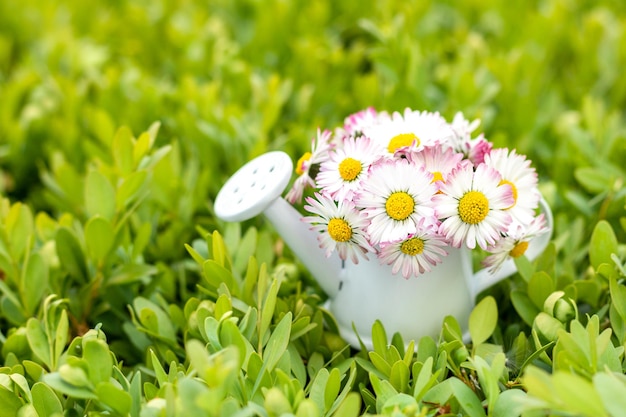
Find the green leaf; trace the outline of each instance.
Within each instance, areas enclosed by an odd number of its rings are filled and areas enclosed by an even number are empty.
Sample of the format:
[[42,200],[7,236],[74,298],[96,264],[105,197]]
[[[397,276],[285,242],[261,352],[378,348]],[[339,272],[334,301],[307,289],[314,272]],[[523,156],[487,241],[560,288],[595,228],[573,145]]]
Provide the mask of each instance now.
[[498,313],[497,305],[495,299],[491,296],[487,296],[480,301],[475,307],[470,314],[469,321],[469,332],[474,345],[478,345],[486,341],[494,331],[497,325]]
[[356,417],[361,415],[361,396],[355,392],[351,392],[347,394],[346,398],[342,401],[337,409],[333,414],[333,416],[342,417]]
[[618,244],[616,236],[610,224],[606,220],[601,220],[596,225],[592,234],[589,249],[589,256],[592,266],[597,269],[602,263],[612,264],[611,254],[618,253]]
[[566,409],[573,413],[581,415],[601,417],[607,416],[602,405],[602,401],[600,396],[593,388],[592,384],[587,380],[573,373],[567,372],[555,372],[552,376],[555,393],[562,401],[566,405]]
[[137,297],[133,302],[134,308],[138,315],[140,322],[155,335],[159,336],[167,340],[174,342],[176,341],[176,331],[169,317],[158,305],[143,297]]
[[89,378],[95,387],[101,382],[105,382],[110,379],[113,365],[113,361],[110,354],[108,345],[104,341],[97,339],[90,339],[83,342],[83,357],[87,362],[89,366]]
[[317,373],[311,384],[310,392],[309,393],[309,397],[316,405],[319,410],[323,413],[326,411],[325,398],[326,387],[330,373],[326,368],[321,368]]
[[288,312],[280,321],[273,331],[264,349],[263,360],[264,360],[264,364],[270,372],[275,367],[279,360],[286,350],[290,339],[291,321],[292,317],[291,312]]
[[[259,332],[259,342],[263,343],[265,336],[270,324],[273,317],[277,299],[277,296],[280,284],[278,280],[273,280],[273,281],[267,294],[263,300],[261,312]],[[264,270],[261,269],[262,275]]]
[[115,216],[115,190],[107,178],[101,172],[92,169],[87,175],[85,185],[85,209],[89,218],[98,215],[110,220]]
[[0,417],[14,417],[18,415],[18,411],[22,406],[22,402],[17,395],[7,389],[3,386],[0,386],[0,404],[2,405],[0,408]]
[[555,291],[555,284],[553,279],[545,272],[541,271],[533,274],[528,283],[528,296],[533,303],[538,309],[542,309],[544,305],[544,302],[549,295]]
[[111,250],[114,242],[114,232],[111,223],[106,218],[99,216],[92,217],[85,225],[85,241],[88,252],[92,260],[98,263],[102,262]]
[[63,407],[59,399],[51,387],[41,382],[37,382],[31,387],[32,402],[35,409],[40,417],[51,417],[56,413],[63,414]]
[[532,264],[526,256],[521,256],[513,259],[516,266],[518,272],[527,283],[532,276],[535,270]]
[[133,143],[134,139],[131,131],[128,127],[124,126],[119,128],[114,137],[112,147],[113,154],[116,166],[122,175],[125,176],[131,172],[133,168],[133,151],[134,145]]
[[215,261],[210,259],[203,262],[203,276],[208,284],[212,287],[217,288],[223,283],[229,288],[231,288],[234,293],[238,293],[237,289],[236,283],[231,271],[230,271],[223,266],[219,264]]
[[28,258],[22,277],[22,298],[25,312],[28,316],[32,316],[41,303],[44,293],[48,290],[49,284],[49,270],[47,265],[39,253],[32,253]]
[[52,360],[50,352],[50,342],[42,327],[40,322],[34,318],[30,318],[26,325],[26,334],[29,345],[35,356],[41,360],[45,365],[52,366]]
[[138,198],[141,197],[142,193],[146,187],[147,183],[147,172],[142,170],[141,171],[137,171],[130,174],[126,177],[124,179],[118,187],[115,202],[115,206],[117,210],[121,210],[130,205]]
[[[96,400],[97,396],[91,389],[85,386],[79,386],[71,384],[64,380],[58,372],[43,375],[43,383],[49,385],[52,389],[60,392],[72,398],[81,399],[89,399]],[[79,370],[81,368],[73,368]]]
[[396,361],[391,367],[389,381],[395,389],[399,392],[405,392],[408,390],[408,386],[410,373],[408,365],[403,361]]
[[154,350],[150,349],[150,356],[152,367],[155,373],[157,383],[159,384],[159,387],[164,387],[165,383],[169,381],[167,375],[155,353]]
[[623,375],[606,372],[599,372],[593,376],[593,384],[602,401],[603,406],[611,416],[626,416],[626,380]]
[[100,382],[96,387],[96,393],[100,402],[108,406],[121,415],[127,415],[130,411],[132,402],[131,397],[128,393],[120,389],[108,381],[106,382]]
[[9,244],[9,251],[13,260],[18,261],[21,259],[27,248],[30,245],[34,229],[34,222],[30,208],[26,205],[18,202],[12,205],[6,215],[5,221],[6,235],[10,237]]
[[614,180],[610,174],[602,171],[598,168],[588,167],[579,167],[573,172],[576,179],[585,189],[591,193],[600,193],[611,188]]
[[517,389],[508,389],[501,393],[497,398],[491,414],[494,417],[519,417],[525,410],[524,402],[526,399],[527,395],[523,390]]
[[341,376],[339,370],[336,368],[332,368],[330,372],[326,384],[324,392],[324,409],[329,411],[338,394],[341,386]]
[[383,358],[386,358],[387,354],[387,347],[388,341],[386,333],[383,324],[377,319],[372,326],[372,343],[374,351]]
[[523,320],[527,325],[532,326],[536,316],[540,313],[540,309],[533,303],[529,297],[526,292],[519,290],[513,290],[511,293],[511,300],[514,307],[517,312]]
[[80,244],[76,236],[73,231],[66,227],[61,227],[57,232],[55,239],[56,243],[56,250],[61,264],[73,278],[85,283],[88,279],[87,265],[84,254]]
[[123,285],[138,282],[148,283],[149,279],[159,272],[158,268],[152,265],[136,263],[138,264],[125,264],[113,270],[108,278],[106,278],[106,285],[108,286]]

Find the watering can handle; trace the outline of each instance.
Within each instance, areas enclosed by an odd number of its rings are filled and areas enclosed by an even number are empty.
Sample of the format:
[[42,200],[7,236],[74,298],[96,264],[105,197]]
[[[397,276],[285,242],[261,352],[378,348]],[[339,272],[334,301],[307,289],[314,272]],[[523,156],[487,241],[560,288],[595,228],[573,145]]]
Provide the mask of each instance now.
[[[507,259],[496,273],[490,273],[487,268],[481,269],[474,274],[469,284],[472,292],[472,298],[475,298],[480,292],[515,273],[517,271],[515,263],[513,259]],[[544,251],[550,241],[552,235],[554,224],[552,213],[550,208],[546,201],[542,197],[539,202],[539,206],[544,214],[548,231],[538,236],[530,241],[526,254],[527,258],[532,261]]]

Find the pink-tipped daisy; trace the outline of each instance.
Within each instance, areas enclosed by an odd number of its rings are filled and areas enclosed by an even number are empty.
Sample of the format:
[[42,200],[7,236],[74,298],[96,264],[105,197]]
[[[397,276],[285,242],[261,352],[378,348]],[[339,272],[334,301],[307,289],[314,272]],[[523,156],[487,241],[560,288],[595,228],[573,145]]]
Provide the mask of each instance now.
[[321,164],[319,172],[315,179],[317,185],[320,189],[322,193],[330,196],[336,200],[348,199],[352,200],[357,190],[359,190],[361,181],[365,176],[370,166],[378,158],[368,137],[360,137],[358,138],[347,138],[343,143],[343,147],[334,150],[329,153],[329,159]]
[[422,152],[412,153],[407,156],[411,161],[425,168],[425,169],[433,174],[433,182],[440,181],[445,182],[447,177],[454,169],[458,168],[461,161],[465,156],[461,153],[456,152],[451,148],[445,148],[445,150],[441,147],[427,147]]
[[508,232],[506,236],[501,239],[494,245],[486,248],[491,254],[483,260],[483,266],[487,267],[490,273],[494,273],[498,271],[506,260],[512,258],[517,258],[524,255],[532,239],[540,235],[545,233],[549,230],[546,225],[544,214],[538,216],[533,218],[527,227],[517,224]]
[[527,159],[525,155],[516,154],[515,150],[510,151],[506,148],[502,148],[493,150],[485,156],[485,164],[494,168],[500,173],[502,182],[510,185],[513,192],[514,202],[512,206],[507,209],[514,221],[523,225],[528,224],[533,218],[540,199],[540,194],[537,188],[538,179],[536,171],[531,165],[531,161]]
[[363,209],[371,222],[367,229],[372,244],[405,238],[408,233],[416,233],[420,219],[425,218],[425,224],[437,223],[431,201],[438,187],[432,181],[433,175],[421,167],[411,163],[403,158],[395,160],[386,160],[372,166],[367,177],[362,184],[362,193],[358,196],[357,205]]
[[447,246],[445,239],[441,236],[437,234],[437,227],[433,224],[424,226],[424,219],[421,219],[417,227],[416,233],[410,234],[404,238],[391,242],[384,242],[380,244],[380,249],[378,257],[381,262],[392,266],[392,273],[395,274],[401,270],[404,278],[407,278],[432,271],[432,267],[442,262],[442,257],[445,257],[448,253],[442,248]]
[[449,125],[439,113],[423,112],[405,109],[404,113],[394,112],[389,119],[364,130],[363,133],[374,141],[382,151],[387,153],[390,157],[397,151],[407,147],[410,151],[419,151],[426,146],[433,146],[444,142],[448,140],[452,137],[453,133]]
[[472,132],[477,128],[480,122],[478,119],[471,122],[466,119],[460,111],[454,117],[450,125],[453,132],[452,138],[448,143],[455,151],[460,152],[476,166],[483,162],[485,155],[491,151],[493,144],[486,140],[482,134],[475,138],[471,137]]
[[506,210],[514,201],[511,187],[507,184],[500,184],[501,178],[499,173],[494,169],[484,164],[480,164],[474,171],[470,164],[461,164],[460,168],[453,171],[449,177],[447,182],[439,185],[441,193],[436,195],[433,200],[436,208],[437,217],[442,221],[439,232],[449,240],[452,246],[459,247],[464,243],[468,248],[473,249],[478,245],[484,249],[498,241],[511,222],[511,217]]
[[362,135],[365,130],[371,127],[389,119],[389,116],[387,112],[378,112],[372,107],[368,107],[368,108],[352,114],[345,118],[343,127],[339,129],[343,133],[342,137],[358,137]]
[[362,212],[357,209],[353,202],[343,200],[336,202],[327,196],[315,193],[315,198],[307,197],[304,209],[314,215],[302,218],[311,225],[311,230],[319,233],[318,238],[320,245],[328,258],[336,250],[343,261],[349,258],[357,265],[360,256],[367,260],[367,251],[375,252],[375,250],[369,243],[364,232],[369,222]]
[[307,187],[315,187],[314,179],[311,176],[311,166],[322,163],[328,159],[328,152],[335,146],[331,140],[331,132],[327,130],[322,131],[318,128],[316,137],[312,138],[311,143],[311,151],[304,154],[297,162],[295,168],[295,172],[299,175],[286,195],[285,199],[292,204],[301,202],[304,191]]

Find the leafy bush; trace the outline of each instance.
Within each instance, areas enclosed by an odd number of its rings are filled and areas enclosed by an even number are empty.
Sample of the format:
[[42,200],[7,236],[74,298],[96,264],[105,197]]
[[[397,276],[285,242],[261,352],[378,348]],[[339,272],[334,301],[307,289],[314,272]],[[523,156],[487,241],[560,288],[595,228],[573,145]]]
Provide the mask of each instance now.
[[[260,416],[455,415],[484,416],[552,415],[621,416],[626,408],[625,348],[626,338],[626,168],[625,78],[626,6],[619,1],[483,2],[312,2],[256,1],[52,2],[10,0],[0,3],[0,193],[0,415]],[[281,149],[296,157],[305,151],[317,127],[336,125],[344,116],[369,106],[393,111],[408,107],[438,111],[449,118],[458,110],[482,121],[482,129],[498,147],[514,147],[531,158],[539,173],[541,189],[556,215],[555,233],[549,249],[534,262],[519,258],[518,274],[483,293],[470,319],[471,343],[465,343],[455,318],[446,318],[439,338],[406,341],[375,324],[373,350],[355,350],[340,338],[333,317],[322,306],[326,296],[263,218],[227,225],[213,215],[212,201],[228,176],[249,159],[268,150]]]

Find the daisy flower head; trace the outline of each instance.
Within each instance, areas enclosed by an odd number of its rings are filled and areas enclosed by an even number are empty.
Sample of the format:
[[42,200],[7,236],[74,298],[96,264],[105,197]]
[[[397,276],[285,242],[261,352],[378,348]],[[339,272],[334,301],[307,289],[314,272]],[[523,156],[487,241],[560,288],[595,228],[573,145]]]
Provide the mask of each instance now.
[[483,260],[483,266],[487,267],[490,273],[496,273],[507,259],[517,258],[525,254],[531,240],[540,235],[548,232],[544,214],[542,213],[531,220],[527,227],[523,227],[521,224],[517,224],[513,227],[511,227],[508,233],[494,245],[488,247],[487,251],[492,254],[488,256]]
[[331,139],[331,132],[327,130],[322,131],[318,128],[316,137],[313,137],[311,141],[311,151],[304,154],[295,164],[295,171],[298,176],[293,185],[284,198],[292,204],[299,203],[302,199],[304,191],[307,187],[314,187],[315,183],[311,171],[312,166],[319,164],[327,160],[329,151],[335,146]]
[[455,152],[452,148],[434,147],[429,147],[418,153],[412,153],[407,156],[412,162],[424,167],[428,171],[433,174],[433,182],[441,181],[445,182],[447,177],[454,169],[458,168],[461,161],[465,156],[461,153]]
[[491,151],[492,147],[492,143],[486,140],[483,134],[478,135],[476,138],[472,138],[472,132],[480,125],[480,120],[468,121],[460,111],[454,117],[451,126],[453,133],[451,141],[449,143],[455,151],[463,153],[474,165],[478,165],[483,162],[485,155]]
[[439,113],[423,112],[406,109],[404,113],[394,112],[389,119],[364,130],[363,133],[371,138],[378,146],[381,151],[391,157],[399,150],[409,151],[413,152],[422,150],[426,146],[433,146],[448,140],[452,135],[452,131],[446,121]]
[[448,254],[444,248],[447,244],[444,238],[437,233],[437,227],[433,224],[424,225],[425,219],[421,218],[418,224],[415,233],[409,234],[405,237],[391,242],[384,242],[380,244],[380,249],[378,256],[381,263],[387,264],[392,266],[392,273],[395,274],[400,271],[405,279],[431,271],[432,267],[442,262],[442,258]]
[[528,224],[533,218],[540,199],[540,195],[537,186],[538,180],[536,171],[531,165],[531,161],[527,159],[524,155],[517,154],[515,150],[510,151],[506,148],[501,148],[493,150],[485,156],[485,164],[492,167],[498,171],[502,177],[501,182],[511,185],[513,193],[514,202],[512,206],[507,209],[514,221],[523,225]]
[[376,251],[369,243],[364,232],[369,222],[362,212],[357,210],[353,202],[345,200],[335,201],[327,196],[315,192],[314,197],[307,197],[304,209],[314,215],[305,217],[303,221],[310,223],[312,230],[318,233],[318,239],[320,246],[328,257],[336,250],[342,260],[350,258],[353,263],[358,264],[360,256],[368,260],[366,253]]
[[437,216],[442,222],[439,231],[450,243],[454,247],[460,247],[464,243],[468,248],[473,249],[478,246],[484,249],[498,241],[511,222],[511,215],[505,210],[514,203],[512,188],[509,184],[500,184],[501,179],[500,174],[494,169],[482,163],[474,170],[471,164],[461,164],[460,168],[453,171],[448,178],[446,183],[441,184],[440,193],[433,198]]
[[367,231],[373,245],[406,237],[410,233],[415,233],[421,218],[425,219],[424,224],[437,223],[432,202],[433,195],[437,192],[437,185],[432,182],[433,175],[423,168],[405,159],[383,160],[372,166],[367,176],[362,183],[362,191],[357,198],[357,206],[363,209],[370,221]]
[[378,157],[374,151],[372,143],[368,137],[360,137],[358,138],[349,138],[344,141],[343,147],[334,150],[329,153],[328,160],[322,163],[319,172],[316,177],[316,184],[320,189],[323,194],[326,194],[337,200],[348,199],[352,200],[357,192],[360,188],[361,180],[365,177],[370,166]]
[[365,130],[386,120],[390,117],[387,112],[378,112],[372,107],[368,107],[368,108],[352,114],[345,118],[343,127],[340,128],[343,137],[358,137],[362,135]]

